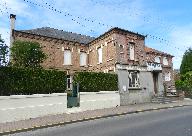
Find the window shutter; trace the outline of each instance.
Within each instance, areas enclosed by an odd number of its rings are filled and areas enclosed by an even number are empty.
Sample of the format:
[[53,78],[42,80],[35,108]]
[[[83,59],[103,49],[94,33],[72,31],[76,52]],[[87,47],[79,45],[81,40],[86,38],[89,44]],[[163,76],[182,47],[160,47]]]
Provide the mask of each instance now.
[[135,51],[134,46],[133,44],[132,44],[130,44],[130,60],[134,60],[135,56],[134,49]]
[[80,57],[80,66],[86,66],[87,64],[87,54],[83,52],[81,52]]
[[98,63],[102,63],[102,48],[98,48]]
[[69,50],[64,50],[64,65],[71,65],[71,51]]

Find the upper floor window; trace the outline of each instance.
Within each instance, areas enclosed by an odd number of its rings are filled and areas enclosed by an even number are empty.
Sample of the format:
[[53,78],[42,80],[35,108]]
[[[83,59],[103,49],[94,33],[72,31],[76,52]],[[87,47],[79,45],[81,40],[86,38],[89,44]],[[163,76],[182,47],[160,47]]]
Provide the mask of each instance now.
[[87,54],[85,52],[81,52],[80,55],[80,66],[86,66],[87,64]]
[[155,62],[158,63],[162,62],[161,61],[160,56],[156,56],[155,58]]
[[129,43],[129,47],[130,55],[130,60],[134,60],[135,58],[135,44],[133,43]]
[[164,57],[163,59],[163,63],[164,65],[168,65],[168,61],[167,57]]
[[71,61],[71,51],[69,50],[64,50],[64,65],[71,65],[72,64]]
[[98,63],[102,63],[102,48],[100,46],[97,50],[98,54]]
[[129,87],[132,88],[139,88],[140,86],[139,79],[139,75],[138,71],[129,71],[129,77],[128,75],[129,83]]
[[172,73],[168,72],[166,73],[165,74],[165,81],[170,81],[171,79],[171,74]]

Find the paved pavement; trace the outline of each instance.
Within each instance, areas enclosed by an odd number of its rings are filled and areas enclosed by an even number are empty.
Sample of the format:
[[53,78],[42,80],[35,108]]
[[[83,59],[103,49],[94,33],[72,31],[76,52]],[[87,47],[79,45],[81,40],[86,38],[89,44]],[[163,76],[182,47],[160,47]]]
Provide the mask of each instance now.
[[192,106],[192,100],[186,100],[182,101],[178,101],[173,103],[163,104],[156,104],[150,103],[134,105],[116,107],[112,108],[108,108],[95,110],[91,110],[80,112],[79,112],[78,108],[72,108],[70,114],[64,113],[65,114],[50,115],[42,117],[34,118],[33,118],[26,120],[12,122],[4,123],[0,123],[0,134],[13,133],[21,131],[25,131],[29,130],[36,129],[53,126],[57,125],[68,124],[76,122],[79,122],[87,120],[98,119],[98,118],[114,116],[126,114],[135,113],[146,111],[154,110],[163,109],[167,108],[180,107],[184,105]]
[[129,114],[121,116],[117,116],[112,118],[108,118],[88,121],[59,126],[50,128],[46,128],[33,131],[19,133],[12,136],[64,136],[62,135],[71,136],[124,136],[122,135],[131,136],[140,136],[138,135],[147,136],[192,136],[192,120],[191,122],[192,114],[192,108],[191,106],[189,107],[182,107],[157,111],[140,113],[138,114]]
[[2,96],[0,98],[0,123],[9,122],[10,122],[32,118],[53,114],[58,114],[76,112],[99,109],[115,107],[116,105],[120,105],[120,98],[119,93],[113,92],[109,91],[111,92],[81,92],[80,98],[80,105],[81,107],[75,110],[71,110],[67,109],[67,96],[65,93],[55,94],[42,94],[28,95]]

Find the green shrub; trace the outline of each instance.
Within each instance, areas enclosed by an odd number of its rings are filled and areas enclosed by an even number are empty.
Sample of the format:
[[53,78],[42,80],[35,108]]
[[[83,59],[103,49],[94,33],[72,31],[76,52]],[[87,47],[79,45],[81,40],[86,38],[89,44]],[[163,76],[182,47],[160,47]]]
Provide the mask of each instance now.
[[38,94],[57,93],[64,92],[66,89],[66,73],[62,71],[51,70],[37,69],[24,68],[8,67],[0,67],[0,95],[4,95],[23,94],[33,94],[40,93]]
[[83,92],[90,92],[107,91],[114,91],[118,90],[118,78],[116,74],[103,73],[87,72],[79,72],[74,75],[74,82],[77,83],[77,81],[80,85],[80,91]]
[[183,90],[184,91],[186,96],[188,97],[192,97],[192,70],[191,72],[187,72],[186,74],[181,75],[180,80],[176,80],[175,84],[178,91],[179,90]]

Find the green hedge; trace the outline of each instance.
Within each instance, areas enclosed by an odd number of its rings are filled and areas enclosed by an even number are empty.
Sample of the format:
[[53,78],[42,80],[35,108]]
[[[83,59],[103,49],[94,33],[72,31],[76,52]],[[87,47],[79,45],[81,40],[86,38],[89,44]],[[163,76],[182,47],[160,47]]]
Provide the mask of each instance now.
[[176,80],[175,84],[177,89],[177,90],[181,90],[185,92],[185,96],[187,97],[191,97],[192,99],[192,70],[191,72],[187,72],[186,74],[181,75],[180,80]]
[[74,75],[74,82],[77,83],[77,81],[80,85],[80,91],[83,92],[90,92],[107,91],[114,91],[118,90],[118,78],[116,74],[102,73],[86,72],[79,72]]
[[23,94],[38,94],[57,93],[64,92],[66,89],[66,73],[62,71],[51,70],[37,69],[28,69],[9,67],[0,67],[0,95],[4,95]]

